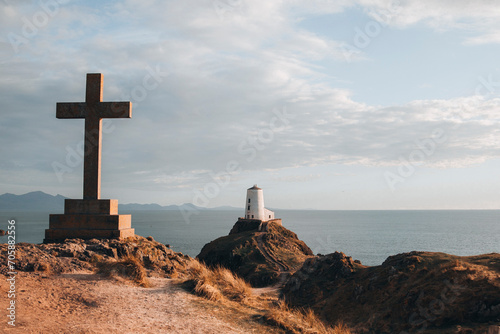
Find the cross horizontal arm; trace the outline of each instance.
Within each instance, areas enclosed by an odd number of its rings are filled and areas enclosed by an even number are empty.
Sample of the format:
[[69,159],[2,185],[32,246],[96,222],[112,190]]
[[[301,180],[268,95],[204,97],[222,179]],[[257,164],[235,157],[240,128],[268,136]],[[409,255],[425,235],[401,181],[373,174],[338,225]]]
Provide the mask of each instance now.
[[56,118],[60,119],[71,118],[85,118],[87,113],[87,105],[84,101],[80,103],[57,103],[56,112]]
[[99,118],[131,118],[132,102],[101,102],[94,104],[88,104],[84,102],[79,103],[57,103],[56,113],[56,117],[61,119],[66,118],[74,119],[77,118],[85,118],[88,114],[89,110],[92,109]]

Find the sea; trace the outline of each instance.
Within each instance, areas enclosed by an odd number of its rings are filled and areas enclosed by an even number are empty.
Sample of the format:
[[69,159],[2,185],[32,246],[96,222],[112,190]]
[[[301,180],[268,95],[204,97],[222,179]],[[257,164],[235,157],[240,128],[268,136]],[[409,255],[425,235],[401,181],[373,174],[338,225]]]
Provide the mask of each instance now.
[[[442,252],[463,256],[476,255],[495,252],[500,254],[500,210],[455,210],[341,211],[305,210],[275,210],[275,216],[283,219],[283,226],[291,230],[312,249],[315,254],[326,254],[339,251],[370,266],[380,265],[388,256],[411,251],[423,251]],[[133,227],[138,235],[149,236],[162,243],[167,244],[175,251],[195,257],[205,244],[219,237],[227,235],[239,216],[243,215],[242,210],[206,210],[194,211],[190,215],[176,210],[162,211],[144,211],[120,212],[120,214],[131,214]],[[7,229],[8,220],[15,220],[16,232],[16,242],[42,243],[44,231],[48,227],[49,213],[43,212],[0,212],[0,229]],[[0,243],[7,243],[7,236],[2,236]]]

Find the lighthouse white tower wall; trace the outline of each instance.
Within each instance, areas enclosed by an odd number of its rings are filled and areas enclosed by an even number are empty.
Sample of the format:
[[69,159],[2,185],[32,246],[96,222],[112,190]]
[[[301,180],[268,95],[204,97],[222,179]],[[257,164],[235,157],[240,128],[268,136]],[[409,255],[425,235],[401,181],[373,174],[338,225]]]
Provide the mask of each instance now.
[[[271,223],[277,224],[282,226],[282,219],[276,219],[273,211],[269,210],[264,207],[264,202],[263,193],[262,189],[255,185],[247,190],[247,196],[245,206],[245,214],[244,218],[239,218],[237,223],[231,232],[236,228],[238,223],[244,224],[242,226],[246,224],[252,224],[252,229],[256,228],[252,220],[256,220],[261,221],[256,231],[263,232],[267,232]],[[238,233],[239,226],[234,233]]]
[[265,220],[264,218],[263,221],[269,220],[273,220],[275,219],[275,215],[274,212],[265,208],[264,209]]
[[265,213],[263,193],[262,189],[255,185],[248,189],[247,194],[245,210],[245,218],[250,219],[267,220]]

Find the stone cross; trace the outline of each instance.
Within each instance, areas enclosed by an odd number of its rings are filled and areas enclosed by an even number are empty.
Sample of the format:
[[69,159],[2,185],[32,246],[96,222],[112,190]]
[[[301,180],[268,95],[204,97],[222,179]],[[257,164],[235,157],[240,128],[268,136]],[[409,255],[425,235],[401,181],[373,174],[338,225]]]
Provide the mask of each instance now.
[[84,179],[83,200],[96,200],[100,199],[101,172],[102,118],[131,118],[132,102],[102,102],[103,82],[103,75],[99,73],[88,73],[87,77],[85,102],[69,103],[57,103],[56,118],[67,118],[72,119],[81,118],[85,118],[85,143],[84,166]]

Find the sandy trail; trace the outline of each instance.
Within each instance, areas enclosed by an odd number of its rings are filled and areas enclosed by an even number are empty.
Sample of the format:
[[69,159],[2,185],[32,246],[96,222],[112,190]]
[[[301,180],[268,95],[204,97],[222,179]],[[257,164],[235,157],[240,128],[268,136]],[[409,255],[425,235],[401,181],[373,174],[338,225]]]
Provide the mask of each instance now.
[[217,308],[202,306],[208,302],[190,294],[173,284],[171,280],[164,278],[150,278],[153,287],[147,288],[138,287],[126,282],[117,282],[112,279],[105,279],[90,272],[78,272],[78,273],[49,276],[33,273],[19,273],[16,278],[16,327],[13,328],[7,324],[6,310],[8,301],[7,295],[8,287],[6,280],[2,278],[0,285],[0,310],[1,317],[0,332],[5,333],[158,333],[240,333],[263,332],[265,329],[239,323],[230,323],[224,319],[224,314],[217,314]]

